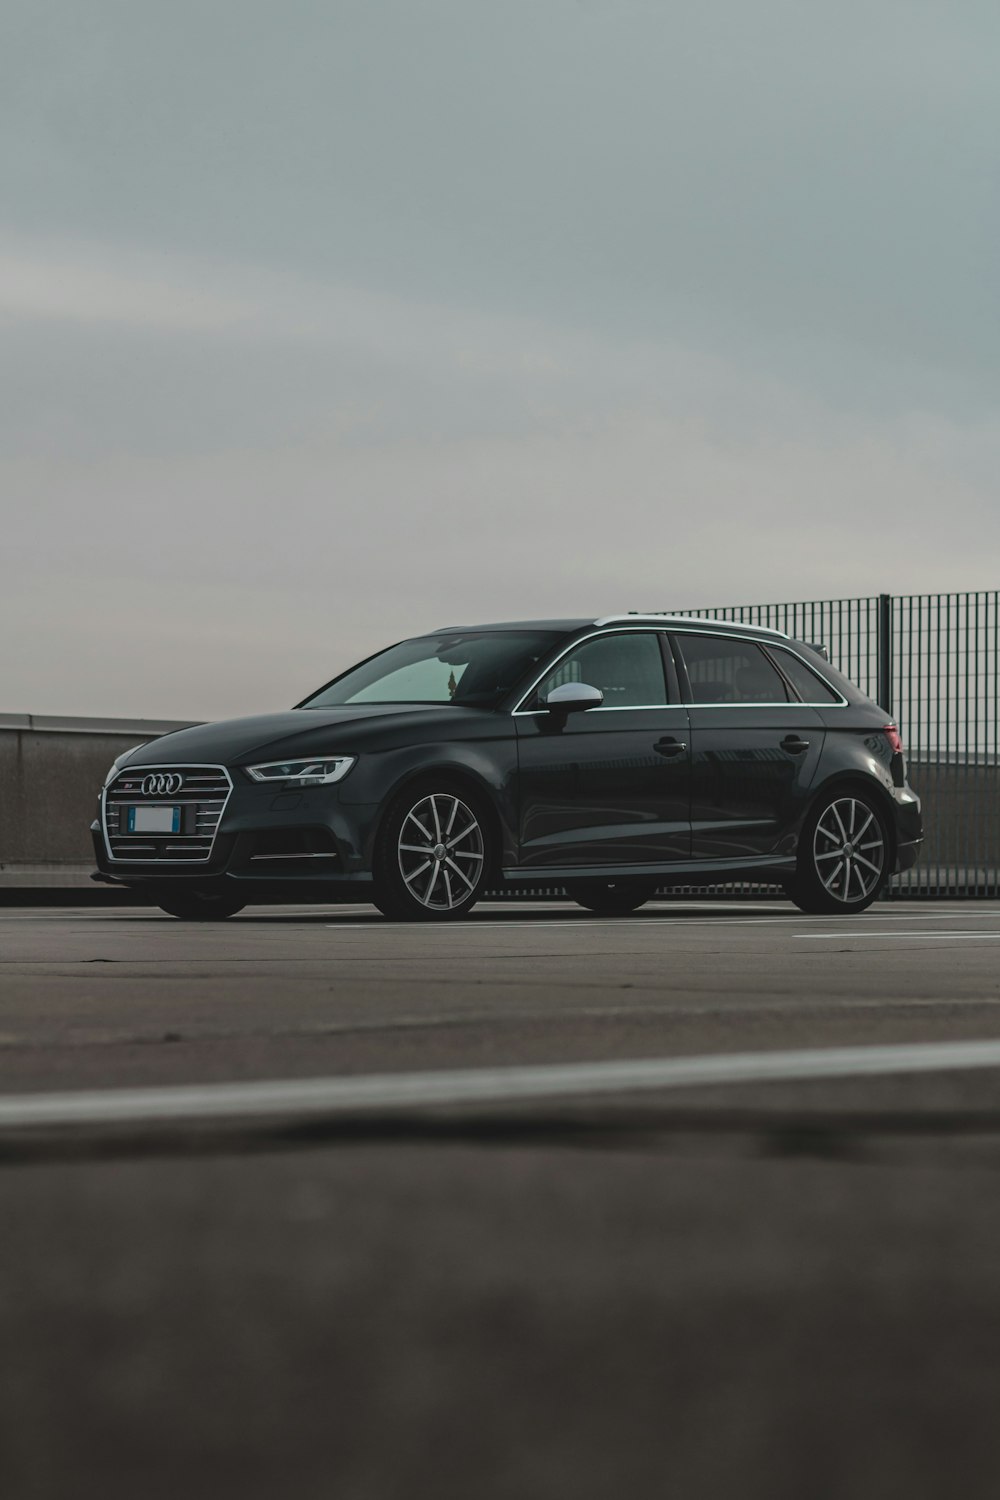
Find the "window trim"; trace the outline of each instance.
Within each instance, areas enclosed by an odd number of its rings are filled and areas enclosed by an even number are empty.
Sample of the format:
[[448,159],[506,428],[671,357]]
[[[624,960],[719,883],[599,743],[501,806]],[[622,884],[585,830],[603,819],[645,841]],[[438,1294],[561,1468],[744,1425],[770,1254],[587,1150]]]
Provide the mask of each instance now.
[[[557,667],[562,660],[578,647],[593,639],[613,637],[626,634],[639,634],[650,635],[657,641],[664,678],[665,693],[669,697],[673,687],[663,648],[663,639],[667,631],[647,623],[640,625],[613,630],[607,629],[594,630],[571,641],[558,656],[548,663],[520,697],[511,713],[511,717],[533,717],[547,715],[551,710],[543,709],[528,710],[523,707],[547,675]],[[661,704],[605,705],[587,710],[588,714],[612,712],[616,713],[686,708],[684,702],[679,699],[675,702],[668,701]],[[676,685],[680,688],[679,680]]]
[[[737,640],[758,646],[763,652],[767,660],[771,661],[768,645],[779,646],[778,642],[765,642],[745,634],[685,628],[668,630],[671,648],[678,662],[677,668],[684,705],[689,709],[710,710],[749,710],[761,708],[784,708],[800,706],[826,710],[849,707],[849,702],[829,680],[794,649],[789,640],[780,642],[780,648],[789,652],[823,682],[836,697],[836,701],[808,702],[797,697],[783,700],[766,700],[750,703],[697,703],[690,700],[691,689],[682,647],[674,644],[674,636],[694,635],[717,640]],[[776,672],[792,691],[796,692],[794,685],[785,678],[777,662],[771,662]]]

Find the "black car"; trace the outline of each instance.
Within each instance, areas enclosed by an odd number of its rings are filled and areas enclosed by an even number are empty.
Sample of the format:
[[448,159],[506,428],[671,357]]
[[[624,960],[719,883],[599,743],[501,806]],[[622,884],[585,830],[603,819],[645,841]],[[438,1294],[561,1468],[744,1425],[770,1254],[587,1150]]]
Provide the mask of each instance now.
[[100,878],[145,890],[167,913],[186,918],[226,917],[250,902],[370,900],[390,918],[427,920],[461,918],[489,889],[563,890],[593,912],[634,911],[661,887],[739,881],[779,884],[803,911],[857,913],[876,899],[892,874],[914,864],[922,835],[920,801],[908,786],[902,745],[895,725],[815,648],[764,628],[679,617],[632,614],[605,618],[451,627],[396,644],[340,675],[291,711],[193,727],[168,734],[120,756],[108,775],[93,832]]

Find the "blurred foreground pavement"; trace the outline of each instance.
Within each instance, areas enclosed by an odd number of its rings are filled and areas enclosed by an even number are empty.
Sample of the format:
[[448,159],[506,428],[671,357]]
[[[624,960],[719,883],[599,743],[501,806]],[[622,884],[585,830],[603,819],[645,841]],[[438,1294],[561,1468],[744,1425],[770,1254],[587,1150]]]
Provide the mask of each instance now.
[[[7,1500],[97,1495],[109,1500],[432,1496],[436,1500],[647,1495],[783,1497],[995,1496],[1000,1465],[1000,1298],[998,1290],[1000,1135],[977,1131],[881,1133],[851,1119],[852,1089],[843,1085],[843,1127],[798,1131],[750,1115],[711,1122],[709,1110],[644,1105],[649,1128],[615,1131],[615,1108],[603,1112],[606,1132],[573,1134],[573,1115],[452,1121],[255,1148],[203,1138],[96,1161],[9,1155],[0,1168],[4,1231],[0,1239],[0,1494]],[[992,1107],[997,1084],[984,1076],[971,1087]]]

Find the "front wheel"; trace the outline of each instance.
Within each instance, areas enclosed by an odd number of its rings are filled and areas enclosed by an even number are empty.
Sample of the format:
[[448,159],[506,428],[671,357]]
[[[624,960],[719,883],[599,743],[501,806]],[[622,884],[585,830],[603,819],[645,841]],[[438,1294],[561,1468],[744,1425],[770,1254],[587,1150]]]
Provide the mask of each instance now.
[[871,798],[852,789],[833,793],[820,801],[807,818],[800,839],[796,875],[785,884],[787,893],[800,910],[817,914],[834,913],[849,914],[863,911],[878,898],[890,877],[889,837],[884,815]]
[[156,904],[167,914],[183,920],[220,920],[228,918],[243,909],[246,903],[239,895],[225,891],[217,891],[206,887],[156,893]]
[[576,903],[601,916],[626,915],[639,908],[651,899],[656,889],[656,882],[622,879],[593,879],[569,884],[566,891]]
[[437,921],[458,919],[467,915],[486,888],[492,857],[489,815],[475,795],[442,782],[430,781],[404,791],[391,805],[378,834],[374,860],[374,903],[385,916],[402,921]]

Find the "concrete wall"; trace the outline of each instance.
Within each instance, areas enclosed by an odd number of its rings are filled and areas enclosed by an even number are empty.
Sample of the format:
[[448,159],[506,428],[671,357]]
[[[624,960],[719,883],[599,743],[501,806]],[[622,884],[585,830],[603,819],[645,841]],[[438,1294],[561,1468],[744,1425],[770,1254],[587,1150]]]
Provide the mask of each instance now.
[[[0,887],[87,885],[93,865],[89,830],[103,778],[116,755],[136,744],[185,725],[179,722],[0,715]],[[922,888],[930,878],[959,885],[1000,885],[1000,766],[915,763],[910,766],[910,781],[923,799],[926,837],[921,863],[904,884]]]
[[116,756],[135,745],[185,724],[161,721],[65,718],[22,715],[0,715],[0,886],[88,884],[93,862],[89,825],[95,815],[96,801],[106,773]]
[[977,764],[945,764],[914,761],[908,767],[908,779],[921,799],[924,819],[925,839],[919,863],[912,875],[904,878],[903,885],[951,884],[963,888],[990,887],[997,892],[1000,884],[1000,766]]

